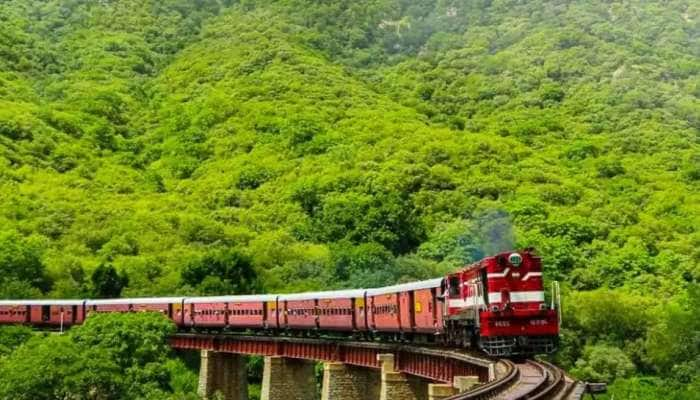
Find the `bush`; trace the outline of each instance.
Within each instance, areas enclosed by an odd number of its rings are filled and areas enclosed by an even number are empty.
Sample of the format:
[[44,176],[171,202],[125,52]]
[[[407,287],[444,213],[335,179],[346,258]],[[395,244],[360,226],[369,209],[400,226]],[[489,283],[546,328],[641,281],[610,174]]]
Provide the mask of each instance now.
[[10,354],[14,350],[33,336],[33,333],[31,328],[23,326],[0,326],[0,357]]
[[623,351],[616,347],[604,345],[598,345],[586,346],[583,351],[583,356],[577,361],[575,366],[570,372],[580,379],[593,382],[612,382],[617,378],[623,378],[628,377],[635,372],[635,366]]

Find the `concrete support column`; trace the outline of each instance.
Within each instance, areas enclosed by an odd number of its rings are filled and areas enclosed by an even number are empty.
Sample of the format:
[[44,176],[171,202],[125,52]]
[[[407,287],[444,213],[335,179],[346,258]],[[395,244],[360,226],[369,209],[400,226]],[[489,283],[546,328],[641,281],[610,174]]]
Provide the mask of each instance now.
[[418,378],[412,377],[397,371],[395,365],[394,354],[379,354],[377,357],[381,364],[381,377],[380,400],[427,400],[427,396],[428,392],[427,383]]
[[479,380],[478,376],[454,376],[454,387],[459,393],[464,392],[479,384]]
[[457,393],[457,390],[450,384],[428,384],[428,400],[442,400],[448,398],[453,395]]
[[380,381],[380,374],[374,370],[367,368],[363,368],[336,362],[326,362],[324,365],[324,370],[321,400],[377,400],[379,397]]
[[261,394],[261,400],[313,400],[317,399],[316,381],[315,376],[314,363],[308,361],[290,358],[278,357],[265,357]]
[[199,395],[205,398],[212,398],[215,393],[220,393],[224,400],[248,400],[247,373],[247,369],[245,357],[235,354],[215,352],[208,350],[201,350],[201,362],[198,391]]

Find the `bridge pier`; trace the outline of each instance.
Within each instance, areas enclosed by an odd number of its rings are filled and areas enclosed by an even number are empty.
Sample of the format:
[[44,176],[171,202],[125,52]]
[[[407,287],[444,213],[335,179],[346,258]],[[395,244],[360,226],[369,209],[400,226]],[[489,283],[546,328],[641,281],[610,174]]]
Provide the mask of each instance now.
[[432,384],[428,384],[428,400],[442,400],[454,395],[458,391],[450,384],[434,384],[430,383]]
[[454,376],[454,387],[459,393],[464,392],[479,384],[479,376]]
[[379,397],[380,383],[380,375],[376,370],[344,364],[339,362],[325,362],[324,369],[321,400],[377,400]]
[[428,386],[426,382],[418,378],[409,376],[396,370],[394,354],[379,354],[377,358],[381,365],[381,375],[380,400],[428,400]]
[[264,367],[261,394],[261,400],[313,400],[317,399],[317,395],[315,373],[315,363],[304,360],[274,356],[269,356],[264,358]]
[[247,366],[245,357],[235,354],[218,352],[207,350],[201,350],[201,365],[200,369],[198,391],[199,395],[207,399],[212,398],[216,392],[221,394],[224,400],[248,400]]

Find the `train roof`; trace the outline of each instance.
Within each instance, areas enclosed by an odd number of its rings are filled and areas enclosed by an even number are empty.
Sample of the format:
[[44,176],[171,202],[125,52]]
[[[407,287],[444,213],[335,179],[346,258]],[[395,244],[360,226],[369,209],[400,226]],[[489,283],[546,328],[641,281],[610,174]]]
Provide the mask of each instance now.
[[42,300],[0,300],[0,306],[25,305],[82,305],[85,300],[71,299],[67,300],[55,299],[57,300],[47,299]]
[[395,293],[399,292],[417,290],[435,288],[440,287],[444,278],[436,278],[432,279],[423,281],[413,282],[384,287],[369,289],[367,291],[367,296]]
[[359,298],[364,297],[366,290],[364,289],[351,289],[347,290],[327,291],[284,294],[279,295],[279,301],[286,301],[309,300],[318,299],[329,299],[352,298]]
[[151,297],[147,298],[130,298],[108,299],[91,299],[86,301],[86,305],[110,305],[133,304],[160,304],[177,303],[182,301],[185,297]]
[[45,299],[41,300],[0,300],[0,306],[35,305],[83,305],[109,305],[132,304],[163,304],[183,302],[187,304],[198,303],[231,302],[239,302],[274,301],[278,299],[282,301],[291,301],[323,299],[360,298],[366,295],[370,296],[416,290],[435,288],[442,286],[443,277],[434,279],[369,289],[357,289],[281,294],[277,295],[273,294],[217,296],[187,297],[153,297],[109,299],[90,299],[82,300],[78,299],[60,300]]
[[277,295],[263,294],[258,295],[239,295],[217,296],[188,297],[184,300],[185,304],[200,303],[232,302],[254,302],[273,301],[277,299]]

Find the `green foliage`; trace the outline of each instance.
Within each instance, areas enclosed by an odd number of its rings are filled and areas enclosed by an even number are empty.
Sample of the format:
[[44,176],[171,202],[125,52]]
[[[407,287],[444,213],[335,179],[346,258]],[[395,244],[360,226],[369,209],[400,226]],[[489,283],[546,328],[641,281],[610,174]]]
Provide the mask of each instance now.
[[565,317],[568,327],[575,330],[581,335],[589,339],[597,339],[612,343],[621,344],[627,341],[633,341],[643,336],[649,323],[651,315],[651,309],[654,305],[653,299],[643,296],[628,294],[621,291],[617,291],[600,289],[595,291],[571,293],[566,299]]
[[67,336],[51,336],[44,338],[36,338],[26,343],[0,364],[0,370],[3,374],[3,378],[0,382],[0,399],[52,399],[76,396],[81,399],[87,399],[88,394],[94,393],[97,398],[113,399],[117,397],[124,384],[119,367],[102,352],[79,346]]
[[[41,259],[41,244],[38,242],[39,238],[35,237],[27,239],[21,237],[17,232],[0,232],[0,280],[0,284],[6,289],[12,286],[12,282],[18,281],[25,282],[34,288],[46,291],[50,287],[50,282],[47,278],[45,272],[45,267]],[[17,292],[22,292],[18,288]]]
[[423,257],[433,259],[437,261],[444,261],[456,267],[476,261],[483,255],[479,241],[478,233],[474,231],[473,227],[468,221],[460,220],[449,223],[443,223],[438,226],[433,233],[419,248],[417,254]]
[[[629,283],[642,292],[658,285],[649,275],[674,283],[673,272],[661,269],[660,254],[696,256],[697,150],[693,112],[698,67],[685,26],[696,11],[675,1],[660,10],[653,4],[635,2],[626,9],[568,2],[566,7],[550,7],[541,2],[518,4],[377,1],[361,7],[333,1],[323,6],[302,0],[272,2],[147,2],[40,4],[17,0],[4,3],[2,33],[12,45],[2,47],[0,124],[2,128],[0,184],[2,222],[17,243],[31,239],[34,252],[49,273],[40,285],[35,278],[16,277],[16,294],[32,294],[31,286],[45,292],[55,279],[53,295],[85,293],[85,286],[65,270],[70,263],[90,274],[102,263],[110,262],[121,272],[138,265],[158,266],[153,274],[141,269],[124,291],[143,295],[180,291],[182,261],[203,258],[215,247],[234,247],[250,257],[252,267],[270,289],[291,290],[348,284],[334,271],[335,248],[380,244],[395,258],[414,253],[447,266],[467,262],[506,246],[494,245],[482,218],[495,210],[507,210],[519,245],[539,247],[550,275],[584,290]],[[286,237],[273,265],[254,255],[266,238]],[[221,292],[233,289],[226,283],[205,277],[182,290]],[[391,279],[393,274],[379,272],[368,284]],[[630,270],[624,260],[631,250],[639,251]],[[288,275],[280,281],[266,275],[275,268]],[[697,267],[685,262],[687,276],[695,280]],[[114,23],[104,15],[120,15]],[[662,33],[655,26],[673,27]]]
[[198,293],[206,295],[243,294],[256,292],[257,283],[256,274],[251,264],[251,260],[247,257],[234,250],[226,249],[213,250],[202,257],[191,261],[185,266],[181,274],[183,284],[196,288]]
[[618,378],[628,377],[635,371],[635,367],[627,355],[621,350],[615,347],[600,345],[584,347],[582,357],[577,361],[575,367],[571,372],[577,376],[590,382],[610,382]]
[[96,298],[116,298],[120,297],[122,290],[128,283],[128,277],[125,275],[120,275],[114,267],[110,264],[100,264],[93,272],[91,278],[93,285],[93,296]]
[[82,326],[70,332],[74,342],[93,348],[98,348],[107,353],[111,353],[118,365],[125,368],[129,366],[145,366],[151,363],[155,363],[170,351],[167,339],[175,330],[173,323],[164,316],[152,313],[130,313],[126,316],[111,313],[91,315]]
[[627,400],[655,400],[659,399],[678,400],[693,400],[697,399],[698,390],[700,387],[700,381],[696,381],[692,384],[679,386],[654,377],[643,376],[624,379],[618,379],[613,384],[608,386],[608,393],[599,397],[608,400],[616,399]]
[[671,303],[665,306],[658,315],[657,323],[650,329],[645,345],[648,362],[660,373],[670,375],[680,382],[688,384],[693,378],[697,379],[696,371],[700,368],[700,320],[696,312],[700,309],[700,288],[696,286],[689,290],[687,299]]
[[699,307],[688,290],[700,282],[698,100],[700,90],[697,36],[698,7],[686,1],[599,2],[379,0],[367,2],[288,0],[274,1],[159,0],[106,2],[10,0],[0,6],[0,297],[68,297],[208,293],[281,292],[378,285],[434,276],[495,251],[516,246],[537,248],[542,256],[547,280],[560,280],[565,288],[564,347],[558,356],[565,366],[594,360],[581,349],[611,346],[621,350],[640,373],[658,375],[670,370],[685,385],[697,381],[692,358],[696,326],[688,319]]
[[[14,348],[18,338],[25,342],[14,351],[0,361],[0,371],[3,377],[0,381],[0,399],[56,399],[63,398],[86,399],[165,399],[177,393],[179,398],[194,391],[194,374],[183,366],[181,361],[172,357],[167,339],[176,327],[164,316],[152,313],[134,313],[130,314],[102,314],[90,316],[84,325],[75,328],[64,335],[35,336],[27,341],[27,332],[9,332],[15,339]],[[7,336],[8,332],[2,332],[3,342]]]
[[23,326],[2,326],[0,329],[0,358],[9,354],[22,344],[31,338],[33,334],[31,328]]

